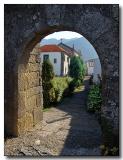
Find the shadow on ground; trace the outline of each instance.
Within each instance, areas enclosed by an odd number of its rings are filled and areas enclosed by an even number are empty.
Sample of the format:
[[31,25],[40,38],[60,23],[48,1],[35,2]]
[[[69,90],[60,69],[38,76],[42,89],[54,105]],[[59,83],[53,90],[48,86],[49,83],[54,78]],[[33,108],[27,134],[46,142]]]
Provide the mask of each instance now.
[[102,141],[102,139],[101,134],[102,134],[100,126],[94,114],[91,114],[87,112],[86,105],[87,96],[89,89],[89,79],[90,78],[86,77],[83,88],[70,97],[66,98],[63,99],[62,103],[59,104],[55,107],[53,107],[47,111],[43,113],[43,126],[42,128],[42,124],[40,124],[31,131],[22,136],[16,138],[12,138],[6,141],[5,146],[5,154],[7,155],[32,156],[96,156],[101,155],[99,147]]

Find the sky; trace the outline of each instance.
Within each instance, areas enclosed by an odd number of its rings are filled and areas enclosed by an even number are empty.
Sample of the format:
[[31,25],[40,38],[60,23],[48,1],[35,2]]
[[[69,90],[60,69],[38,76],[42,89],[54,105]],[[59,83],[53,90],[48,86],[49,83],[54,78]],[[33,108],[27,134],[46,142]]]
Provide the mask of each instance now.
[[45,39],[51,39],[52,38],[59,39],[63,38],[64,39],[79,38],[83,36],[75,32],[67,31],[62,31],[60,32],[54,32],[54,33],[49,35],[44,38]]

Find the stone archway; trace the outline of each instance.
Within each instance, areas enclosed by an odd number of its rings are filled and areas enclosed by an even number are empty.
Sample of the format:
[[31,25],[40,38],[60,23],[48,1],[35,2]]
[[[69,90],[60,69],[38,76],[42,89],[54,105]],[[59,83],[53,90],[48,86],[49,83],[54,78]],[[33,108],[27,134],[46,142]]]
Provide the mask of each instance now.
[[[42,120],[42,112],[41,107],[37,109],[36,104],[32,111],[28,107],[26,110],[24,106],[25,103],[30,104],[42,100],[41,96],[41,92],[39,92],[35,88],[35,84],[37,87],[41,87],[40,78],[38,67],[38,63],[33,56],[29,58],[30,53],[35,45],[44,37],[49,34],[58,31],[63,31],[65,30],[77,32],[87,38],[96,50],[99,56],[101,63],[102,67],[103,85],[103,91],[102,122],[108,126],[111,129],[113,134],[118,136],[119,110],[119,66],[119,45],[118,40],[119,36],[118,29],[118,5],[69,5],[5,5],[5,132],[11,135],[17,135],[21,134],[31,128],[38,122]],[[29,67],[27,72],[31,75],[28,81],[31,81],[32,78],[38,79],[37,84],[32,83],[32,87],[29,83],[27,88],[22,88],[26,86],[26,81],[22,75],[25,75],[27,67]],[[35,93],[33,92],[38,92],[38,93],[33,100],[28,94]],[[30,111],[32,112],[27,113],[28,108]],[[35,120],[34,116],[35,117],[40,117]],[[39,102],[39,106],[41,106],[41,102]]]

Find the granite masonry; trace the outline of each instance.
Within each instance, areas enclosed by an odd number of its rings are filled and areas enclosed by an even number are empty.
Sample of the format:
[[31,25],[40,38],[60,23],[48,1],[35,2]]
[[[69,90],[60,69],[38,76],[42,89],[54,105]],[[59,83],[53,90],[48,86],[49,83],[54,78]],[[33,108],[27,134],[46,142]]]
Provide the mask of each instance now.
[[13,135],[17,136],[27,131],[31,128],[36,124],[42,120],[42,93],[40,64],[37,60],[36,55],[30,54],[37,43],[43,38],[49,34],[59,31],[73,31],[79,33],[89,40],[96,50],[99,56],[101,62],[102,68],[102,87],[103,91],[102,120],[102,125],[105,133],[108,129],[103,125],[107,123],[107,127],[111,129],[110,135],[118,137],[119,125],[119,6],[114,4],[110,5],[84,5],[80,4],[72,5],[74,4],[46,5],[8,5],[6,4],[4,9],[5,36],[4,35],[5,43],[5,62],[4,60],[5,68],[5,115],[5,133],[9,135]]

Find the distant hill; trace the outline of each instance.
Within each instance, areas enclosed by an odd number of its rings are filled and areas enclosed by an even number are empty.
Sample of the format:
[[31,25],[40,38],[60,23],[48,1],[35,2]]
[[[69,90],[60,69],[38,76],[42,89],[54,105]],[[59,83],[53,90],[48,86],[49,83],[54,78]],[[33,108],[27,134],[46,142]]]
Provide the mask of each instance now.
[[[62,39],[62,42],[66,44],[71,47],[73,47],[73,43],[74,44],[74,48],[78,51],[81,51],[82,57],[84,61],[91,59],[98,58],[97,52],[95,50],[88,40],[83,37],[79,38],[65,39]],[[57,44],[61,42],[61,40],[53,39],[43,39],[40,44],[42,45],[49,44]]]

